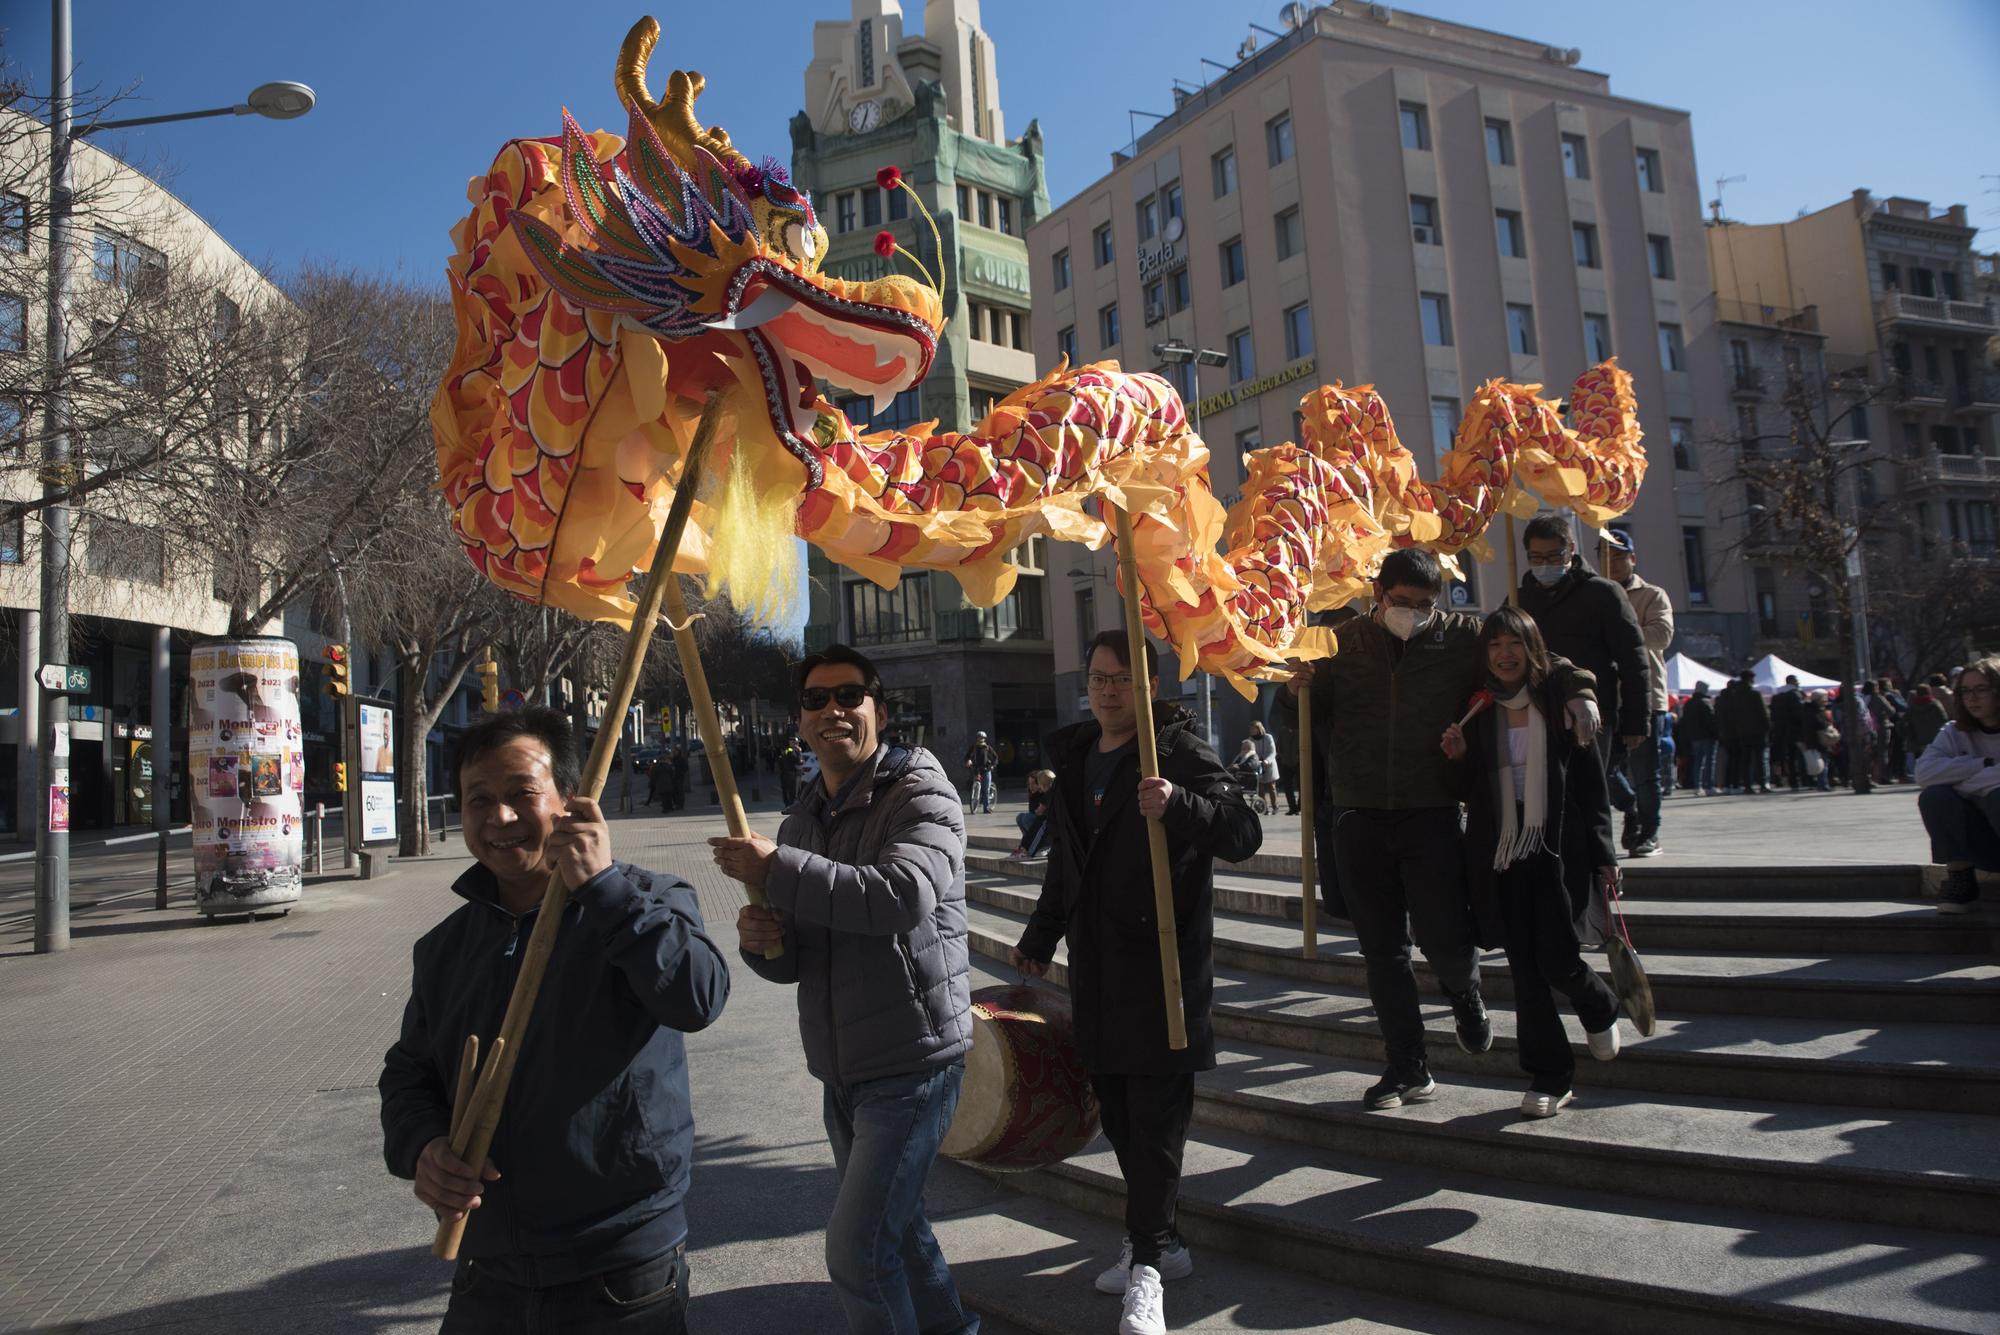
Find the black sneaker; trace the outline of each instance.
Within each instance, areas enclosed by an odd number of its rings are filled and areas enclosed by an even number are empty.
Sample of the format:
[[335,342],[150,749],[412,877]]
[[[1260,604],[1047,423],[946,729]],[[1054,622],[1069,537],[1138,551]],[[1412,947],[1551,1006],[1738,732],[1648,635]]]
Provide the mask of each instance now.
[[1468,1054],[1477,1055],[1487,1052],[1492,1047],[1492,1027],[1476,981],[1462,994],[1448,994],[1453,1010],[1458,1045]]
[[1421,1065],[1413,1068],[1391,1068],[1380,1081],[1364,1094],[1364,1106],[1371,1110],[1387,1109],[1431,1100],[1435,1095],[1437,1088],[1426,1068]]
[[1978,900],[1979,895],[1975,871],[1971,868],[1953,868],[1947,870],[1939,895],[1937,911],[1941,913],[1958,914],[1971,913]]

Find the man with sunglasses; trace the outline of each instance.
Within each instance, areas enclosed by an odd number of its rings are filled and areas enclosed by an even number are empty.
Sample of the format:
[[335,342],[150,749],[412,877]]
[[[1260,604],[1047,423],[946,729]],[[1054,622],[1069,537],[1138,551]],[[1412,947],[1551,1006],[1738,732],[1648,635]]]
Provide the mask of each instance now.
[[[1017,969],[1036,977],[1045,975],[1058,942],[1065,942],[1076,1046],[1099,1100],[1103,1128],[1125,1177],[1127,1239],[1120,1258],[1095,1279],[1099,1291],[1124,1295],[1120,1335],[1164,1333],[1162,1283],[1192,1274],[1192,1256],[1176,1231],[1176,1208],[1184,1147],[1193,1107],[1193,1074],[1217,1064],[1210,1008],[1213,991],[1213,858],[1241,862],[1261,846],[1261,824],[1216,754],[1200,737],[1189,710],[1161,701],[1153,706],[1161,775],[1139,776],[1136,693],[1158,694],[1154,647],[1144,644],[1143,676],[1122,629],[1098,634],[1085,665],[1092,718],[1053,734],[1047,751],[1057,776],[1049,816],[1048,866],[1038,904],[1010,959]],[[1166,830],[1187,1042],[1179,1051],[1169,1048],[1147,821],[1158,820]]]
[[[923,1186],[956,1107],[971,1037],[963,820],[956,786],[928,750],[881,742],[884,691],[872,661],[838,643],[802,661],[796,672],[801,733],[821,767],[788,811],[775,842],[756,835],[709,840],[722,872],[767,893],[770,908],[744,907],[737,920],[744,962],[769,981],[797,986],[801,1034],[809,1070],[823,1085],[823,1114],[835,1160],[839,1192],[826,1232],[827,1269],[855,1335],[976,1333],[978,1318],[964,1309],[924,1213]],[[763,957],[773,943],[784,947],[776,960]]]

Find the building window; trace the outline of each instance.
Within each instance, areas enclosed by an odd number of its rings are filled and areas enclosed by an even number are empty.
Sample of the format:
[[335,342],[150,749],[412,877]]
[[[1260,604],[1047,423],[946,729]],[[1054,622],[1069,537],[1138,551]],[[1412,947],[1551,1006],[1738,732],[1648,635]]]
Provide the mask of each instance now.
[[1150,197],[1136,204],[1138,232],[1137,241],[1142,243],[1152,240],[1160,233],[1160,216],[1157,198]]
[[1640,190],[1650,193],[1660,193],[1663,189],[1663,180],[1660,156],[1656,150],[1643,148],[1636,150],[1635,161]]
[[1277,255],[1281,261],[1302,252],[1304,243],[1301,210],[1295,206],[1275,215],[1274,223]]
[[1170,272],[1166,277],[1168,307],[1170,312],[1178,313],[1188,308],[1191,303],[1191,279],[1187,268],[1184,266]]
[[241,326],[241,310],[237,303],[224,294],[216,293],[214,301],[215,311],[214,336],[217,341],[225,341],[234,335]]
[[1107,349],[1116,346],[1120,341],[1119,308],[1115,303],[1104,307],[1099,312],[1100,346]]
[[1564,174],[1566,178],[1583,180],[1590,177],[1587,146],[1583,135],[1561,134],[1561,150]]
[[112,518],[100,513],[88,513],[83,516],[83,527],[86,538],[83,564],[87,573],[94,576],[118,578],[159,586],[164,584],[165,558],[165,538],[158,530]]
[[1684,371],[1686,359],[1681,326],[1677,323],[1662,322],[1658,325],[1661,363],[1664,369],[1671,371]]
[[1261,427],[1251,427],[1237,431],[1235,438],[1236,456],[1240,459],[1242,455],[1261,448]]
[[1899,289],[1901,282],[1899,266],[1895,262],[1883,261],[1880,267],[1882,282],[1885,289]]
[[1707,606],[1708,598],[1703,530],[1699,527],[1683,527],[1683,542],[1689,600],[1692,605]]
[[1524,230],[1520,213],[1509,210],[1495,210],[1495,225],[1496,243],[1501,256],[1525,258]]
[[1161,189],[1164,216],[1168,219],[1184,219],[1185,215],[1184,197],[1182,187],[1178,181],[1173,181]]
[[1399,106],[1399,118],[1403,148],[1428,152],[1431,146],[1430,134],[1426,107],[1422,103],[1402,102]]
[[881,222],[881,192],[877,189],[868,189],[861,192],[862,216],[862,226],[871,228],[878,227]]
[[868,581],[852,581],[847,584],[847,608],[851,643],[860,646],[904,643],[926,639],[930,636],[932,619],[929,576],[924,572],[910,572],[892,589],[884,589]]
[[1939,275],[1942,294],[1945,299],[1955,301],[1961,299],[1958,273],[1954,270],[1941,270]]
[[1115,257],[1112,226],[1107,223],[1096,228],[1093,233],[1093,251],[1095,258],[1095,267],[1101,268],[1112,263]]
[[1015,235],[1014,220],[1014,201],[1010,196],[998,196],[996,203],[998,230],[1004,234]]
[[1286,358],[1289,363],[1314,355],[1315,345],[1309,303],[1301,303],[1286,309],[1283,314],[1286,342]]
[[836,233],[842,234],[853,231],[856,226],[856,196],[854,192],[845,192],[836,197]]
[[1508,304],[1506,308],[1509,348],[1515,355],[1535,356],[1537,350],[1532,307],[1524,304]]
[[1608,316],[1601,314],[1585,313],[1584,318],[1585,348],[1587,359],[1593,364],[1604,362],[1612,356]]
[[1235,237],[1220,245],[1221,285],[1228,288],[1244,281],[1247,273],[1244,249],[1241,237]]
[[165,258],[158,251],[115,233],[101,231],[96,234],[93,247],[93,273],[98,281],[122,287],[129,291],[137,291],[164,278],[166,267]]
[[1572,227],[1574,257],[1576,265],[1581,268],[1596,269],[1601,267],[1597,230],[1594,225],[1577,223]]
[[1674,269],[1671,242],[1665,235],[1647,234],[1647,247],[1649,271],[1653,278],[1671,280],[1674,276]]
[[989,192],[982,190],[977,193],[978,225],[989,230],[994,227],[993,210],[993,197]]
[[18,509],[0,519],[0,565],[21,565],[25,559],[25,527],[24,514]]
[[1438,214],[1437,201],[1432,197],[1410,196],[1409,205],[1413,239],[1419,245],[1441,245],[1441,227]]
[[25,253],[28,243],[28,201],[25,197],[10,191],[0,191],[0,252]]
[[1485,122],[1485,140],[1489,164],[1510,166],[1515,164],[1514,148],[1510,124],[1506,120],[1488,118]]
[[1052,258],[1054,288],[1058,291],[1066,290],[1071,286],[1072,276],[1071,254],[1067,248],[1055,253]]
[[1440,459],[1453,447],[1461,410],[1458,399],[1447,397],[1431,397],[1430,402],[1430,415],[1434,455]]
[[899,188],[888,192],[887,215],[890,221],[899,221],[908,218],[908,194]]
[[1693,440],[1693,423],[1688,419],[1674,418],[1669,420],[1669,433],[1675,466],[1678,471],[1698,472],[1698,463]]
[[1067,326],[1059,330],[1057,336],[1057,351],[1066,361],[1072,367],[1078,364],[1075,326]]
[[1911,290],[1915,295],[1928,298],[1936,296],[1933,271],[1924,267],[1912,265],[1909,272]]
[[1779,637],[1781,633],[1777,602],[1775,574],[1767,567],[1757,567],[1754,575],[1760,635],[1767,638]]
[[859,85],[864,88],[872,86],[874,82],[872,27],[872,20],[863,19],[858,26],[857,44],[860,70]]
[[972,221],[973,213],[972,188],[965,184],[959,184],[956,188],[956,215],[962,220],[968,223]]
[[1165,317],[1164,282],[1159,279],[1145,285],[1143,291],[1144,318],[1147,324],[1152,325]]
[[23,299],[12,295],[0,294],[0,352],[20,353],[26,351],[26,311]]
[[1234,194],[1237,188],[1237,167],[1233,148],[1222,150],[1211,158],[1213,193],[1218,198]]
[[1228,334],[1228,353],[1230,361],[1229,371],[1232,383],[1240,383],[1254,378],[1256,373],[1253,344],[1250,329],[1241,329]]
[[1155,372],[1170,383],[1184,403],[1191,402],[1195,396],[1195,383],[1192,364],[1187,362],[1166,363],[1155,368]]
[[19,453],[25,443],[26,427],[26,417],[21,401],[10,398],[0,398],[0,453]]
[[1420,293],[1420,307],[1424,341],[1427,346],[1448,347],[1453,343],[1448,300],[1447,295],[1435,293]]
[[1270,165],[1275,166],[1290,160],[1294,154],[1292,121],[1288,113],[1278,117],[1267,123],[1266,134]]
[[1737,407],[1737,440],[1746,452],[1755,453],[1759,442],[1759,434],[1756,409],[1754,405],[1746,404]]

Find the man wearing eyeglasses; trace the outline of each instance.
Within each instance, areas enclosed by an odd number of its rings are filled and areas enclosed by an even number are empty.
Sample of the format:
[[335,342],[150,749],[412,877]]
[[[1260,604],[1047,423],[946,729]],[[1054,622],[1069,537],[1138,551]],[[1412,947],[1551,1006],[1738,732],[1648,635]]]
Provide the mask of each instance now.
[[[1147,779],[1139,775],[1137,691],[1157,695],[1157,666],[1152,644],[1145,644],[1142,677],[1124,631],[1105,631],[1093,641],[1086,667],[1091,719],[1056,732],[1047,751],[1057,776],[1049,816],[1049,860],[1038,904],[1011,957],[1014,967],[1039,978],[1045,974],[1058,942],[1066,942],[1076,1046],[1100,1103],[1102,1125],[1125,1177],[1127,1238],[1121,1257],[1095,1279],[1099,1291],[1125,1295],[1120,1335],[1150,1335],[1165,1331],[1161,1285],[1192,1273],[1192,1258],[1175,1225],[1182,1157],[1193,1106],[1193,1073],[1216,1066],[1210,1008],[1213,990],[1213,858],[1240,861],[1257,852],[1262,836],[1260,822],[1185,708],[1160,701],[1153,706],[1161,775]],[[1169,1049],[1147,821],[1158,820],[1167,834],[1187,1047]]]
[[[823,1114],[834,1156],[839,1191],[826,1231],[827,1268],[854,1335],[976,1333],[979,1320],[964,1309],[924,1213],[923,1187],[958,1100],[971,1031],[961,808],[955,786],[929,751],[880,741],[884,691],[872,661],[838,643],[800,663],[796,673],[801,733],[819,762],[819,775],[798,794],[774,841],[756,835],[710,839],[716,863],[725,874],[767,893],[770,908],[744,907],[737,922],[744,960],[760,977],[797,986],[801,1036],[809,1070],[823,1083]],[[763,956],[773,943],[784,948],[774,961]]]

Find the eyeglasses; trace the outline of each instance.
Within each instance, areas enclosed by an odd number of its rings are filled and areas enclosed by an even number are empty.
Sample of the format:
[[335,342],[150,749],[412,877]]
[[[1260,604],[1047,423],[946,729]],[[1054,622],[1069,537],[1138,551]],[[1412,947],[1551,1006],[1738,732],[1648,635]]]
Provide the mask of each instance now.
[[1994,688],[1986,684],[1963,684],[1957,689],[1960,696],[1966,698],[1990,696],[1994,693]]
[[1129,690],[1134,682],[1130,673],[1113,675],[1089,673],[1086,678],[1089,689],[1096,691],[1115,689],[1120,691]]
[[840,707],[847,709],[857,709],[871,693],[863,683],[846,683],[833,687],[806,687],[800,691],[799,702],[803,711],[816,712],[827,708],[830,702],[837,702]]
[[1539,554],[1532,552],[1527,553],[1527,562],[1532,566],[1558,566],[1567,564],[1569,557],[1567,547],[1552,553],[1543,553]]

